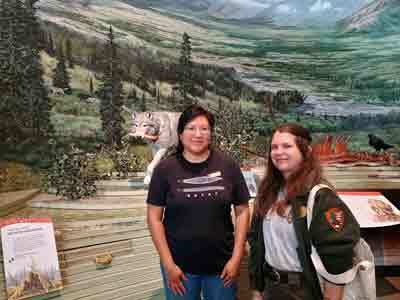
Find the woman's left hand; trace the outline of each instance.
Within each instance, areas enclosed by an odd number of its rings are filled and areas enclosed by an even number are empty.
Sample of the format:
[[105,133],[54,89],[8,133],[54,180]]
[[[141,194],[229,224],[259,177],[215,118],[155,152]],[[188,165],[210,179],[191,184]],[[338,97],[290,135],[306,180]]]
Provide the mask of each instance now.
[[231,258],[226,264],[224,268],[220,277],[223,279],[224,283],[224,287],[228,287],[229,286],[235,281],[236,281],[237,277],[239,274],[240,260],[235,259]]

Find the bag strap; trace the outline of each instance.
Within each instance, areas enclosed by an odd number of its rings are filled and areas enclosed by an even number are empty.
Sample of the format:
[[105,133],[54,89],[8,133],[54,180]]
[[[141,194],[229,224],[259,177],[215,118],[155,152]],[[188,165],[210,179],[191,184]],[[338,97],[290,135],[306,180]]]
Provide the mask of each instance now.
[[314,203],[315,201],[315,197],[317,193],[320,189],[325,188],[331,189],[328,185],[322,184],[317,184],[319,185],[315,185],[311,190],[308,197],[307,204],[307,229],[309,230],[312,219]]
[[[327,280],[333,283],[338,284],[345,284],[351,282],[355,277],[357,273],[359,268],[368,268],[371,263],[366,260],[360,262],[347,271],[343,273],[339,274],[330,274],[326,269],[318,253],[312,243],[311,238],[311,259],[316,270],[318,274]],[[332,189],[328,185],[322,184],[318,184],[312,188],[309,194],[307,205],[307,229],[309,230],[311,225],[313,209],[315,201],[316,194],[320,189],[325,188]]]

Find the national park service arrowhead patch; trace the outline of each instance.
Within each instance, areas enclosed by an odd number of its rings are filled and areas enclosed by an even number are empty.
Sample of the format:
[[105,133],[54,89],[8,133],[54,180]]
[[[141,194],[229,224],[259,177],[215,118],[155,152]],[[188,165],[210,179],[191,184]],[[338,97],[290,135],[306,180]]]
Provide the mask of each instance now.
[[344,225],[344,213],[342,209],[338,208],[332,208],[325,212],[325,217],[330,226],[336,231],[338,232],[341,231]]

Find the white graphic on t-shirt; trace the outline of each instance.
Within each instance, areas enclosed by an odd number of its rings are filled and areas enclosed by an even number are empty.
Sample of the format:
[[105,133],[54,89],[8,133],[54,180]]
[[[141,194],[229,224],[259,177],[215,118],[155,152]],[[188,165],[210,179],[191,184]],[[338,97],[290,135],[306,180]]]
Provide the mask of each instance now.
[[209,175],[207,176],[198,177],[186,179],[183,180],[183,183],[192,184],[202,184],[213,183],[222,180],[222,177],[210,177]]
[[[204,176],[195,177],[184,179],[178,179],[177,182],[180,183],[192,185],[197,185],[197,187],[188,187],[182,188],[181,186],[177,191],[185,193],[185,198],[195,198],[200,199],[209,198],[213,198],[218,195],[220,191],[225,191],[225,185],[209,185],[223,180],[221,171],[217,171]],[[198,186],[202,184],[204,186]]]
[[186,193],[197,192],[205,192],[210,191],[223,190],[225,189],[224,186],[205,186],[205,187],[187,188],[182,189],[182,191]]
[[208,177],[218,177],[222,176],[222,175],[221,171],[216,171],[216,172],[208,174]]

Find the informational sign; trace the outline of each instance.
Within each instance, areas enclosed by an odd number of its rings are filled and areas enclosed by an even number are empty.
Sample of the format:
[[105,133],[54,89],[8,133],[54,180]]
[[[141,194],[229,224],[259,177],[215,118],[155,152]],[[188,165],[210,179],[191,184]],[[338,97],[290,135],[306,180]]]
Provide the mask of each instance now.
[[257,190],[257,186],[255,177],[255,173],[250,171],[242,171],[244,177],[251,197],[253,198],[256,197]]
[[55,241],[53,224],[50,218],[14,218],[0,221],[1,235],[4,265],[7,293],[8,299],[17,300],[48,293],[62,288],[62,283]]
[[379,192],[339,192],[339,196],[346,204],[348,206],[359,223],[361,228],[365,228],[389,226],[393,225],[400,224],[400,211],[387,199]]

